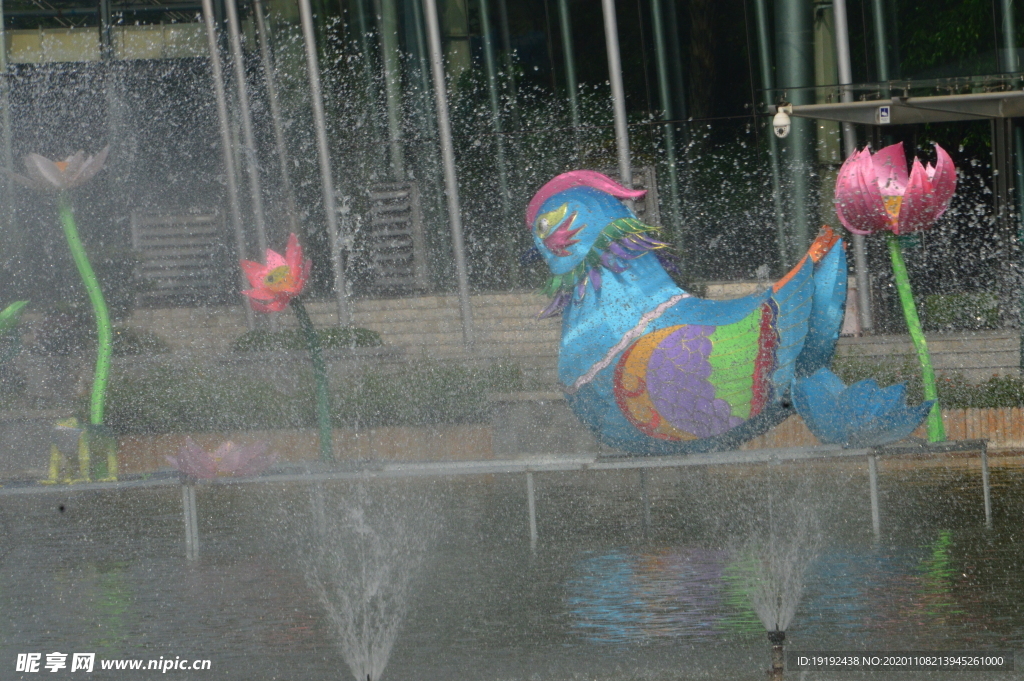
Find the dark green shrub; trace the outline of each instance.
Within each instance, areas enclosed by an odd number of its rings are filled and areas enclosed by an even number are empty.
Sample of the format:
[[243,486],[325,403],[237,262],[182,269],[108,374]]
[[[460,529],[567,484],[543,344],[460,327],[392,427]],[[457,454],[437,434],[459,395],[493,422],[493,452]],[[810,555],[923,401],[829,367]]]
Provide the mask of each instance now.
[[[96,326],[94,314],[90,308],[59,307],[48,311],[42,320],[34,326],[35,345],[31,348],[34,353],[62,356],[76,355],[94,352],[96,341]],[[133,356],[137,355],[165,353],[170,351],[169,345],[156,334],[147,330],[130,327],[113,327],[112,332],[112,355],[117,356]]]
[[[242,375],[229,381],[212,379],[200,368],[164,368],[153,370],[140,377],[115,377],[108,392],[106,423],[119,433],[154,433],[313,427],[316,421],[312,374],[304,369],[296,392],[285,392],[272,382]],[[374,369],[350,378],[332,390],[333,422],[338,427],[410,426],[481,422],[488,418],[487,393],[522,390],[523,380],[518,366],[503,362],[483,368],[470,368],[427,361],[393,370]]]
[[117,356],[135,356],[149,354],[160,354],[170,352],[170,348],[166,342],[156,334],[148,330],[129,327],[115,327],[112,331],[112,355]]
[[[1024,379],[1011,376],[994,376],[981,383],[971,384],[960,373],[950,373],[937,376],[936,386],[941,406],[945,408],[999,408],[1024,406]],[[836,358],[831,369],[848,385],[867,378],[874,378],[882,386],[906,382],[908,389],[908,403],[913,404],[923,401],[923,392],[919,365],[915,357],[901,356],[889,360],[869,361],[846,358]]]
[[[306,337],[296,328],[274,332],[259,330],[251,331],[244,334],[233,343],[232,350],[238,352],[281,350],[307,350]],[[335,328],[317,329],[317,335],[322,349],[359,347],[378,347],[384,344],[378,332],[363,328]]]
[[999,328],[999,309],[997,295],[980,291],[979,293],[938,294],[925,296],[922,313],[924,327],[928,330],[978,330]]
[[47,311],[42,319],[34,325],[35,346],[31,349],[40,354],[67,356],[84,353],[94,341],[95,331],[92,314],[88,309],[62,305]]
[[399,372],[376,370],[349,381],[335,395],[335,421],[340,425],[355,427],[397,425],[429,425],[447,423],[481,422],[488,418],[487,394],[493,392],[507,392],[521,389],[523,380],[519,367],[513,364],[499,363],[480,369],[425,360],[417,364],[404,367]]
[[111,381],[107,396],[106,424],[119,433],[154,433],[285,428],[308,426],[314,422],[314,413],[312,388],[292,394],[282,393],[272,382],[241,376],[229,381],[213,381],[200,369],[162,367],[148,371],[144,376],[118,376]]

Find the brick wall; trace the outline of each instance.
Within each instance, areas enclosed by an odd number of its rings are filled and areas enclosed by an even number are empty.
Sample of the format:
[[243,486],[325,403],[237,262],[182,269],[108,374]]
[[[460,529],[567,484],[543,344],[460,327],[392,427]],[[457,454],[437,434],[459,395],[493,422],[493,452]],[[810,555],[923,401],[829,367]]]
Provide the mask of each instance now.
[[[353,301],[353,323],[380,333],[386,346],[400,348],[408,355],[469,362],[487,362],[505,359],[515,361],[542,383],[554,386],[560,323],[558,319],[537,320],[537,314],[548,302],[536,293],[478,294],[471,297],[476,343],[469,349],[463,343],[458,298],[452,295]],[[226,352],[233,341],[245,331],[244,310],[240,306],[211,308],[137,309],[128,325],[146,328],[158,334],[176,350]],[[1016,330],[927,334],[934,365],[939,372],[960,371],[971,381],[981,381],[993,375],[1018,374],[1020,338]],[[908,336],[873,336],[858,338],[840,338],[837,355],[871,361],[915,356]],[[338,323],[334,303],[325,302],[309,305],[314,324],[322,328]],[[742,292],[729,287],[718,287],[709,295],[726,298]],[[295,318],[289,312],[275,316],[282,327],[295,327]]]
[[[970,382],[981,382],[995,375],[1019,375],[1020,365],[1020,333],[1015,330],[943,333],[931,333],[926,335],[933,365],[938,373],[960,372]],[[904,358],[916,363],[916,353],[909,336],[884,336],[880,335],[856,338],[841,338],[836,354],[841,357],[870,361],[890,360]]]
[[[548,304],[542,295],[530,293],[520,294],[484,294],[471,296],[475,340],[472,348],[465,347],[457,296],[433,296],[353,301],[352,313],[354,325],[378,332],[387,346],[401,348],[409,357],[424,356],[441,360],[447,359],[481,363],[508,360],[516,362],[537,382],[554,384],[560,326],[559,319],[537,320],[537,314]],[[137,309],[126,324],[150,330],[161,337],[176,351],[222,353],[228,351],[235,339],[246,332],[244,309],[239,306],[226,307],[155,309]],[[308,306],[312,320],[320,329],[338,324],[335,303],[322,301]],[[275,316],[282,328],[296,327],[295,315],[286,312]]]

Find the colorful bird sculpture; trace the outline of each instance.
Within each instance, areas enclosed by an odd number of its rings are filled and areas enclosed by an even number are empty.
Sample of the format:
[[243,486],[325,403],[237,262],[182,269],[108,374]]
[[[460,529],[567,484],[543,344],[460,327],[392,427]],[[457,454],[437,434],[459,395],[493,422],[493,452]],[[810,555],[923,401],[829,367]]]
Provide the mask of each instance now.
[[679,288],[659,262],[658,251],[668,245],[657,238],[658,228],[641,223],[621,199],[639,199],[645,192],[626,189],[604,175],[591,171],[573,171],[554,178],[540,189],[527,207],[526,221],[537,247],[553,273],[546,290],[554,299],[541,316],[563,315],[558,378],[574,412],[608,445],[632,454],[672,454],[729,449],[769,429],[793,413],[790,394],[794,381],[829,365],[843,316],[847,279],[846,253],[839,237],[825,227],[800,261],[783,279],[759,293],[728,301],[703,300]]

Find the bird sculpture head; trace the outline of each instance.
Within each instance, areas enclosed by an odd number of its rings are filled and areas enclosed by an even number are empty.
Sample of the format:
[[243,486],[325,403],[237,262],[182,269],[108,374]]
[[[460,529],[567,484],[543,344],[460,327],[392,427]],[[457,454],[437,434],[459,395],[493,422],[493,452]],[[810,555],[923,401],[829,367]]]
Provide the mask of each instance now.
[[595,171],[579,170],[562,174],[547,182],[535,195],[527,208],[526,223],[531,230],[535,244],[553,272],[559,274],[567,272],[580,263],[593,246],[604,228],[616,219],[635,217],[620,199],[635,199],[643,197],[647,191],[627,189],[608,177]]
[[526,211],[526,225],[531,231],[535,246],[548,265],[553,275],[546,288],[547,293],[554,297],[552,304],[541,316],[549,316],[560,312],[575,295],[579,300],[586,294],[587,288],[600,289],[603,269],[618,274],[628,268],[628,261],[667,245],[648,236],[659,228],[642,224],[621,199],[640,199],[647,191],[627,189],[608,177],[595,171],[577,170],[560,175],[549,181],[535,194]]

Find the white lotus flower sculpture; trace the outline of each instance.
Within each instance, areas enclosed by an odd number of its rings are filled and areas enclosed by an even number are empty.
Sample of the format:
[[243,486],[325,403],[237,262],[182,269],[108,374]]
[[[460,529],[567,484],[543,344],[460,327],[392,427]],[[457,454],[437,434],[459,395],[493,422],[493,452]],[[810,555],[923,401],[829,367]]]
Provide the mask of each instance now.
[[97,174],[103,167],[110,149],[109,144],[95,155],[86,156],[81,150],[63,161],[54,161],[35,153],[28,154],[23,160],[29,177],[11,173],[11,177],[23,185],[44,191],[62,191],[71,189],[84,183]]

